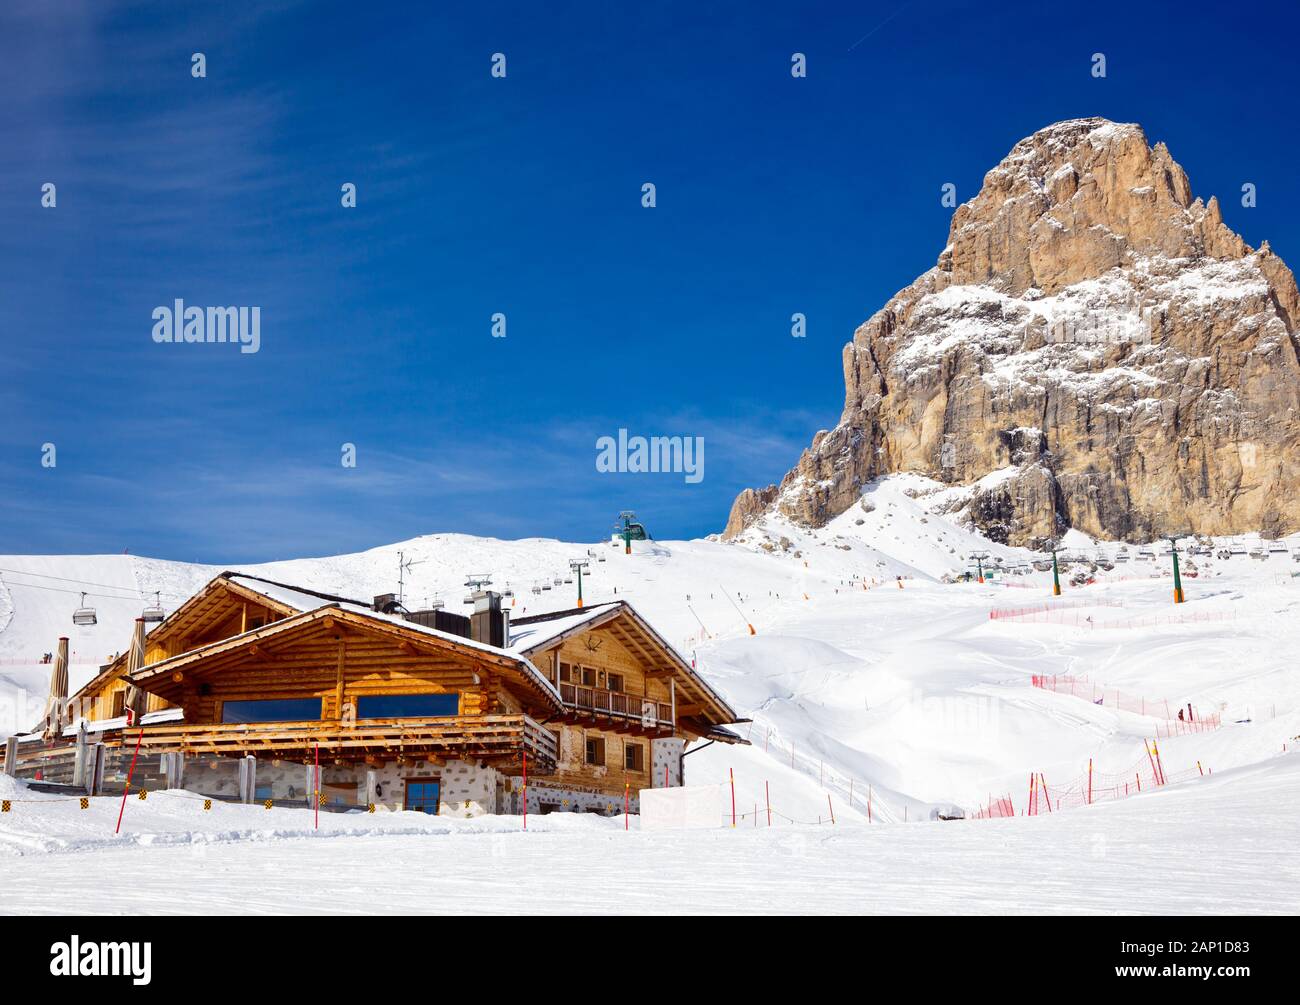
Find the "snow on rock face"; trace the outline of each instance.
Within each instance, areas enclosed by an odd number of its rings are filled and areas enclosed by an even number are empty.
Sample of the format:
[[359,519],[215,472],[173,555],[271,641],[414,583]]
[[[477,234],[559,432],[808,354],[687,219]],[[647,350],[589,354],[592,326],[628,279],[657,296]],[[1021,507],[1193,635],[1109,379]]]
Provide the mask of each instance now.
[[884,473],[919,472],[952,484],[968,485],[1013,464],[1021,475],[975,493],[971,512],[992,536],[1033,547],[1058,538],[1069,527],[1112,539],[1147,539],[1168,531],[1288,533],[1300,527],[1300,512],[1291,502],[1300,490],[1299,297],[1293,275],[1265,244],[1255,252],[1224,225],[1217,202],[1192,199],[1189,181],[1162,143],[1151,147],[1137,125],[1083,118],[1055,124],[1021,141],[986,177],[980,193],[956,210],[940,261],[859,328],[844,352],[846,399],[839,426],[818,434],[780,487],[746,491],[737,498],[724,534],[730,539],[772,507],[802,525],[818,526],[855,504],[861,486]]

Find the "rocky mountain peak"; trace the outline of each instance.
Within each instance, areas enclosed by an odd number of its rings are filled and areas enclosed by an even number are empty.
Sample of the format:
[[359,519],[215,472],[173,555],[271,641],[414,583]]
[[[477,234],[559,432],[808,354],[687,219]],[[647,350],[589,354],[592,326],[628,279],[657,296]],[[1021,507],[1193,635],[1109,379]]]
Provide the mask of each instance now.
[[1018,142],[985,177],[979,193],[954,211],[948,241],[935,264],[859,328],[843,352],[846,404],[837,428],[821,432],[781,484],[739,495],[724,534],[733,538],[774,508],[798,522],[817,526],[853,505],[866,481],[898,470],[923,473],[953,488],[953,503],[994,539],[1031,544],[1054,540],[1071,525],[1099,537],[1143,539],[1171,531],[1280,533],[1300,529],[1300,366],[1296,326],[1300,303],[1293,274],[1266,244],[1255,252],[1224,224],[1218,201],[1194,199],[1189,179],[1162,142],[1152,146],[1140,126],[1087,117],[1055,123]]

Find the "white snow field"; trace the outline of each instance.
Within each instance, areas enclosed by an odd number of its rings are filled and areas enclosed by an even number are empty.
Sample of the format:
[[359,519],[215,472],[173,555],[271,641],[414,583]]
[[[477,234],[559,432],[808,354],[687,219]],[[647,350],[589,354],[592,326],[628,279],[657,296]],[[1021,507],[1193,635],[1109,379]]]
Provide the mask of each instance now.
[[[486,572],[514,590],[516,615],[572,607],[574,586],[553,584],[572,558],[598,553],[583,589],[587,602],[627,598],[689,657],[749,723],[737,727],[753,746],[706,745],[686,758],[687,784],[724,784],[724,818],[716,830],[640,833],[635,820],[568,815],[503,817],[456,821],[407,814],[322,814],[317,832],[310,811],[217,804],[206,814],[191,793],[152,793],[146,802],[127,801],[121,836],[113,836],[119,801],[55,802],[3,778],[13,809],[0,817],[0,912],[486,911],[661,912],[1058,912],[1293,913],[1300,908],[1300,870],[1286,851],[1300,824],[1300,770],[1293,752],[1300,732],[1300,675],[1293,657],[1300,639],[1300,538],[1271,554],[1254,539],[1215,541],[1232,559],[1195,558],[1200,575],[1184,580],[1187,604],[1171,604],[1170,558],[1129,545],[1130,560],[1053,600],[1048,572],[981,584],[940,582],[978,550],[1009,565],[1039,556],[987,542],[948,516],[962,495],[913,476],[896,476],[866,489],[865,501],[816,532],[769,520],[739,541],[635,542],[631,557],[611,545],[433,535],[359,554],[243,567],[249,573],[361,599],[396,590],[398,551],[416,562],[405,576],[408,607],[440,595],[456,610],[467,574]],[[50,668],[37,662],[63,634],[71,637],[73,689],[129,640],[132,621],[157,589],[169,611],[220,570],[125,556],[0,557],[0,735],[27,729],[41,714]],[[931,818],[971,810],[1009,796],[1015,818],[947,821]],[[1032,687],[1034,675],[1088,678],[1081,697]],[[1218,714],[1220,728],[1184,734],[1172,715],[1190,702],[1198,718]],[[1156,735],[1167,785],[1152,791],[1154,765],[1127,779]],[[69,617],[84,589],[99,612],[98,626],[76,629]],[[1031,771],[1047,789],[1038,816],[1025,816]],[[1079,806],[1092,760],[1096,804]],[[1095,544],[1071,531],[1066,546],[1085,550]],[[733,775],[738,827],[729,826]],[[351,875],[342,887],[318,877]]]

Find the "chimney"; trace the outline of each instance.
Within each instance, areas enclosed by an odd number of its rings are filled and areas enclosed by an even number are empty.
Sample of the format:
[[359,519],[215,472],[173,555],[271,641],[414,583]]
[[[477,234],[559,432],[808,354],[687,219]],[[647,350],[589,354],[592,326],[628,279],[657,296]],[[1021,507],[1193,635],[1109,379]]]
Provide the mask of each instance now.
[[501,595],[493,591],[481,591],[474,594],[474,611],[470,618],[470,639],[500,648],[505,648],[507,644],[508,626],[508,613],[501,608]]
[[379,595],[374,596],[372,606],[373,610],[380,613],[389,613],[391,607],[396,606],[396,594],[390,593]]

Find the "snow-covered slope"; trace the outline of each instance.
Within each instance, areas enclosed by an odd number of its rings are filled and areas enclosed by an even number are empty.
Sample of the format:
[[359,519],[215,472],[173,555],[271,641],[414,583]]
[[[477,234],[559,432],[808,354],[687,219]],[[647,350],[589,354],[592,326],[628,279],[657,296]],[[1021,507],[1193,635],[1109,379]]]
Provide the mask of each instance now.
[[[505,541],[441,533],[357,554],[244,567],[260,576],[364,600],[397,589],[399,551],[409,563],[405,598],[413,608],[438,595],[459,610],[467,573],[491,573],[496,587],[513,589],[516,615],[572,607],[575,587],[562,583],[569,559],[597,553],[583,589],[586,600],[628,599],[686,654],[744,717],[751,748],[712,745],[687,758],[691,782],[735,780],[740,814],[771,802],[781,817],[815,823],[833,811],[844,820],[865,819],[869,794],[873,820],[916,820],[950,804],[969,808],[1010,792],[1021,807],[1030,771],[1064,781],[1085,772],[1090,757],[1098,771],[1121,771],[1136,760],[1161,720],[1030,687],[1033,674],[1086,676],[1112,689],[1222,714],[1226,725],[1214,732],[1161,740],[1166,770],[1173,774],[1201,764],[1217,772],[1271,758],[1300,730],[1300,677],[1286,660],[1299,635],[1300,585],[1290,553],[1200,562],[1202,575],[1185,583],[1189,603],[1173,608],[1167,558],[1135,559],[1052,601],[1049,572],[1004,577],[984,585],[940,581],[967,568],[971,553],[987,553],[986,567],[1011,566],[1039,556],[992,543],[949,519],[958,490],[914,476],[896,476],[869,485],[862,502],[818,530],[799,528],[772,515],[735,541],[637,542],[631,557],[607,542]],[[124,556],[0,557],[0,735],[29,727],[40,715],[51,669],[37,662],[64,633],[71,637],[73,688],[91,679],[98,663],[127,645],[133,619],[156,590],[171,610],[220,569]],[[84,589],[99,612],[98,626],[76,629],[69,618]],[[992,609],[1046,606],[1042,623],[988,617]],[[1066,544],[1092,544],[1080,534]]]

